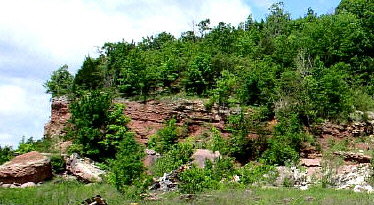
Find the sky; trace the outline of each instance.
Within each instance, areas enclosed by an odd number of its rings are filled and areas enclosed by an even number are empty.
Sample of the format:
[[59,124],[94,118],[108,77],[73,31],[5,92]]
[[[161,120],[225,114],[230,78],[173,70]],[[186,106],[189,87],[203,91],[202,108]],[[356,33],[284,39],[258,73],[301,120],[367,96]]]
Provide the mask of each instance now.
[[[242,22],[251,14],[257,20],[265,19],[269,6],[276,0],[133,0],[0,0],[0,146],[8,145],[16,147],[23,136],[38,139],[43,138],[43,125],[49,121],[51,96],[45,93],[43,85],[49,78],[52,72],[65,64],[69,65],[69,69],[73,74],[80,68],[85,56],[96,56],[98,48],[106,42],[131,41],[140,41],[143,37],[157,34],[164,31],[169,32],[178,38],[183,31],[192,30],[193,25],[207,18],[211,19],[211,25],[217,25],[220,21],[230,23],[235,26]],[[333,13],[335,7],[339,4],[340,0],[284,0],[285,10],[291,13],[292,19],[304,16],[309,6],[319,14]]]

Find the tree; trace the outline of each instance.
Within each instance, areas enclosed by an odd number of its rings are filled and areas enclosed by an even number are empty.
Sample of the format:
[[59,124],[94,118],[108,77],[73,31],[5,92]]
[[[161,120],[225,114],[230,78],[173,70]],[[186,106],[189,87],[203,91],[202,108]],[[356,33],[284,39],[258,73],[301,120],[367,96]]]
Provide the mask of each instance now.
[[113,97],[111,94],[98,91],[93,91],[84,94],[70,105],[72,116],[70,120],[72,127],[68,134],[74,141],[76,150],[75,151],[96,160],[103,161],[107,158],[113,157],[116,153],[119,143],[122,139],[124,130],[127,130],[126,125],[129,121],[123,114],[124,105],[112,104]]
[[85,90],[94,90],[103,87],[104,74],[103,76],[103,70],[100,64],[101,58],[95,59],[88,56],[85,59],[82,66],[78,71],[74,79],[74,85],[76,90],[82,89]]
[[144,151],[142,147],[134,140],[133,134],[129,133],[125,129],[121,129],[117,133],[122,140],[118,147],[118,152],[115,159],[110,164],[111,169],[113,176],[114,183],[117,189],[122,192],[125,192],[127,187],[134,184],[139,184],[144,171],[144,168],[142,160],[144,156]]
[[67,65],[63,65],[57,70],[53,72],[50,79],[46,82],[45,82],[44,86],[46,89],[46,93],[52,94],[52,97],[56,97],[64,95],[70,94],[72,90],[72,86],[74,77],[69,73]]
[[282,2],[277,2],[279,3],[275,3],[269,8],[270,14],[267,16],[266,21],[266,29],[268,34],[272,36],[277,36],[282,34],[286,34],[288,31],[287,24],[289,23],[290,19],[290,14],[284,11],[284,3]]
[[206,19],[202,21],[197,24],[200,34],[201,37],[205,37],[203,36],[205,35],[207,31],[211,30],[210,26],[209,28],[210,23],[210,19]]

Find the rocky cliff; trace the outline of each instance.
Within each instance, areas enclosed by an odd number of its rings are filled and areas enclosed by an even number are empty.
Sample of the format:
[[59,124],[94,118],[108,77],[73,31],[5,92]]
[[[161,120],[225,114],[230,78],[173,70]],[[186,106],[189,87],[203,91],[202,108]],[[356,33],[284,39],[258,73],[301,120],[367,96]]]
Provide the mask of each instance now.
[[[224,124],[226,117],[231,113],[238,112],[233,109],[229,110],[218,107],[214,107],[210,110],[205,108],[203,101],[199,100],[152,100],[144,102],[134,101],[130,101],[122,99],[116,99],[115,102],[118,103],[125,104],[126,108],[124,112],[132,121],[127,125],[136,135],[139,142],[146,143],[149,136],[155,134],[158,129],[162,128],[165,121],[172,118],[176,119],[178,125],[182,125],[186,127],[187,134],[195,136],[201,134],[213,126],[225,133]],[[61,97],[59,98],[53,98],[51,106],[51,116],[50,121],[45,125],[44,136],[49,138],[52,137],[62,136],[66,134],[64,129],[67,125],[67,122],[70,117],[70,114],[68,110],[69,102],[68,98]]]

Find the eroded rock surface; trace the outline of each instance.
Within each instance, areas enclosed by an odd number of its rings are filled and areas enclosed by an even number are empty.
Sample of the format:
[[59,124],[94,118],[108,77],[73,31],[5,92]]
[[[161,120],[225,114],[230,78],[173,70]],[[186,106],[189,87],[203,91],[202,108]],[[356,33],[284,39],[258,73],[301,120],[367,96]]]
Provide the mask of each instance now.
[[[116,99],[115,102],[124,104],[126,108],[124,112],[131,120],[128,126],[135,134],[138,141],[146,144],[149,136],[155,134],[157,130],[163,127],[165,121],[175,117],[178,125],[182,125],[186,126],[188,135],[196,136],[201,134],[205,131],[210,129],[210,126],[213,126],[220,130],[225,135],[224,124],[226,117],[231,113],[237,113],[238,110],[213,106],[211,110],[206,109],[202,100],[152,100],[144,102],[136,101],[131,101],[120,99]],[[67,98],[61,97],[52,99],[51,114],[50,122],[46,123],[44,133],[45,137],[53,138],[57,136],[62,136],[66,134],[65,128],[71,115],[68,108],[69,102]]]
[[65,128],[71,115],[68,108],[69,104],[69,100],[65,97],[55,97],[57,98],[52,98],[51,109],[51,115],[50,120],[44,127],[44,136],[50,138],[55,138],[59,136],[64,136],[66,133]]
[[17,156],[10,161],[0,166],[0,182],[7,184],[11,184],[15,183],[22,184],[29,182],[37,183],[52,178],[52,169],[50,159],[35,151],[21,155]]

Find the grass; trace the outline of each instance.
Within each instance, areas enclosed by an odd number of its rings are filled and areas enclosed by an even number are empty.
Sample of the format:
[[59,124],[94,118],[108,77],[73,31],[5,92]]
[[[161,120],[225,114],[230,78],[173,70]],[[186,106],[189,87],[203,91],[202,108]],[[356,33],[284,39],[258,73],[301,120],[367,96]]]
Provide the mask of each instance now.
[[356,204],[365,205],[374,204],[374,194],[359,193],[355,193],[351,191],[315,188],[305,191],[289,188],[252,188],[254,189],[232,190],[220,190],[197,195],[195,199],[192,201],[181,200],[179,196],[178,197],[174,196],[157,202],[149,203],[147,204],[163,204],[167,205],[178,204],[194,204],[215,205],[238,204],[242,205],[249,204],[303,204],[318,205],[322,204],[331,205],[351,205]]
[[88,186],[84,184],[74,181],[70,181],[54,180],[55,181],[48,182],[39,187],[34,187],[22,189],[18,189],[0,188],[0,205],[69,205],[76,205],[81,203],[84,199],[90,198],[99,194],[107,200],[109,204],[122,204],[126,200],[124,196],[117,192],[115,188],[107,184],[95,184]]
[[[374,204],[374,194],[356,193],[351,191],[327,189],[317,187],[306,191],[303,191],[291,188],[257,188],[235,189],[229,189],[207,192],[196,195],[193,200],[181,199],[180,194],[176,192],[167,193],[160,196],[161,200],[157,201],[138,201],[138,204],[162,205],[189,204],[219,205],[234,204],[307,204],[347,205],[358,204],[362,205],[369,204]],[[119,205],[130,204],[136,201],[130,200],[116,191],[115,188],[107,184],[94,184],[89,186],[73,181],[57,181],[49,182],[39,187],[22,189],[12,189],[0,188],[0,205],[7,205],[61,205],[80,204],[83,200],[99,194],[106,199],[109,205]]]

